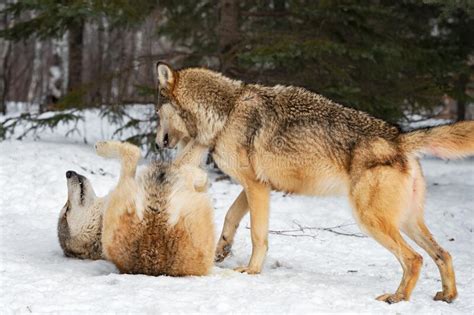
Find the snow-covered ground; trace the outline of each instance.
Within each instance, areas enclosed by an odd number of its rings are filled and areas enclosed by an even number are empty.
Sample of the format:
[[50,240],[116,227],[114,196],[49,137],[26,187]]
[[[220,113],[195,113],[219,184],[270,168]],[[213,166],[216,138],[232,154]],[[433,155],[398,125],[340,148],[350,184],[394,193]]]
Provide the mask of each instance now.
[[[232,268],[247,263],[251,252],[248,217],[244,219],[238,232],[233,249],[233,256],[216,266],[210,276],[179,278],[119,274],[113,265],[105,261],[85,261],[64,257],[57,240],[56,227],[59,212],[66,200],[66,185],[65,172],[71,168],[89,177],[99,195],[106,194],[116,181],[119,167],[118,163],[97,157],[92,148],[93,141],[110,135],[107,123],[92,119],[87,124],[88,145],[82,143],[82,135],[63,139],[60,128],[57,132],[43,134],[40,140],[27,139],[23,141],[9,140],[0,143],[0,313],[74,312],[99,313],[229,313],[324,313],[328,312],[410,314],[472,314],[474,310],[474,247],[473,239],[474,217],[474,160],[452,162],[426,159],[422,162],[428,184],[426,220],[436,238],[453,256],[458,285],[459,297],[453,304],[432,301],[432,297],[441,287],[437,267],[427,255],[414,245],[425,258],[420,279],[410,301],[389,305],[374,299],[378,295],[396,290],[402,273],[399,264],[391,254],[369,238],[359,237],[359,230],[354,223],[347,200],[337,197],[311,198],[272,193],[270,229],[274,231],[297,229],[299,225],[318,228],[329,228],[343,225],[333,230],[356,235],[348,236],[317,229],[294,232],[297,236],[270,234],[268,255],[262,275],[249,275],[233,272]],[[227,180],[212,181],[210,190],[215,206],[215,232],[219,233],[227,209],[240,191],[239,186]]]

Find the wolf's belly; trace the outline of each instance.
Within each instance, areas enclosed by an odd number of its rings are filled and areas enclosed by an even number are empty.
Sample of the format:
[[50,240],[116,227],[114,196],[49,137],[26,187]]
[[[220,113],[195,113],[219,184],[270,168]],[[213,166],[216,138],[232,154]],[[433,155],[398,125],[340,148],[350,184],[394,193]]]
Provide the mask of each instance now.
[[275,190],[304,195],[343,195],[347,193],[348,189],[348,178],[344,173],[340,172],[333,168],[329,167],[299,165],[295,167],[291,166],[287,167],[281,167],[278,163],[270,164],[263,164],[255,163],[255,171],[259,180],[269,183],[272,187]]
[[349,180],[346,173],[330,163],[322,161],[316,161],[294,158],[290,158],[280,157],[268,154],[257,156],[252,156],[249,161],[239,158],[238,154],[213,154],[214,160],[222,171],[238,181],[250,175],[261,181],[270,184],[273,190],[305,195],[343,195],[347,193]]

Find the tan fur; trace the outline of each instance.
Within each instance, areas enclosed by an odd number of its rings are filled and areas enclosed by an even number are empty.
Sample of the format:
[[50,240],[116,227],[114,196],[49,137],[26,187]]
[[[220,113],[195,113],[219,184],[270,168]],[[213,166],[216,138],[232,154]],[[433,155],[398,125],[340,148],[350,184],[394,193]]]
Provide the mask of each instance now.
[[[206,148],[192,142],[186,147],[172,164],[154,162],[138,175],[135,174],[140,155],[139,148],[130,144],[110,141],[96,143],[97,152],[100,156],[121,159],[121,174],[117,185],[105,198],[97,198],[93,195],[81,194],[91,201],[91,206],[81,220],[74,220],[94,231],[98,231],[94,238],[90,236],[86,229],[63,223],[67,215],[61,214],[58,232],[61,245],[67,245],[66,255],[71,252],[71,248],[76,250],[68,256],[82,257],[85,247],[90,247],[89,243],[100,244],[100,256],[112,261],[122,273],[181,276],[208,274],[213,264],[214,254],[214,231],[212,207],[207,191],[207,174],[198,167]],[[80,250],[71,246],[72,230],[78,230],[74,243],[81,245]],[[91,218],[100,213],[100,225]]]
[[455,124],[417,130],[400,136],[400,140],[402,144],[402,149],[408,153],[419,152],[436,156],[445,159],[463,158],[474,154],[474,123],[471,121],[463,121]]
[[221,170],[241,183],[244,189],[227,213],[222,233],[216,251],[216,260],[223,260],[229,253],[238,224],[249,209],[251,217],[252,255],[248,266],[236,270],[251,273],[260,273],[267,249],[269,194],[271,189],[306,195],[337,194],[348,195],[361,228],[395,255],[405,271],[396,293],[382,295],[378,299],[391,303],[408,300],[419,276],[422,259],[404,240],[399,231],[403,231],[430,254],[438,265],[443,283],[443,291],[436,294],[435,299],[451,302],[457,295],[451,257],[437,244],[424,224],[423,213],[425,183],[415,154],[426,152],[449,158],[474,154],[473,121],[404,134],[396,127],[362,112],[342,106],[322,96],[297,87],[274,86],[270,87],[248,84],[230,79],[206,69],[192,68],[175,71],[166,65],[158,64],[167,68],[167,77],[159,77],[160,89],[184,123],[189,135],[201,144],[210,147],[215,161]]
[[[151,275],[160,275],[164,274],[173,276],[204,275],[209,272],[213,262],[214,249],[212,206],[203,186],[207,180],[202,181],[203,171],[197,170],[203,150],[191,143],[173,165],[153,165],[135,180],[135,168],[140,155],[137,147],[128,144],[115,142],[104,142],[96,144],[98,154],[105,157],[119,157],[122,161],[122,173],[117,186],[109,195],[109,201],[104,214],[102,238],[103,249],[106,257],[117,265],[120,271],[126,273],[141,273]],[[169,219],[177,211],[176,222],[170,224]],[[174,199],[182,199],[185,195],[187,200],[180,200],[180,209]]]

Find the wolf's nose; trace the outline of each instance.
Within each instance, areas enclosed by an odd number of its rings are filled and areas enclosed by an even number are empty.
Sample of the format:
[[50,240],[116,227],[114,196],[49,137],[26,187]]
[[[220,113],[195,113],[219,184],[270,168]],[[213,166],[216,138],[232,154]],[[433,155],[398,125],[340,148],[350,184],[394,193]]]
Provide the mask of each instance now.
[[75,172],[73,171],[67,171],[66,174],[66,178],[71,178],[74,174],[75,176]]

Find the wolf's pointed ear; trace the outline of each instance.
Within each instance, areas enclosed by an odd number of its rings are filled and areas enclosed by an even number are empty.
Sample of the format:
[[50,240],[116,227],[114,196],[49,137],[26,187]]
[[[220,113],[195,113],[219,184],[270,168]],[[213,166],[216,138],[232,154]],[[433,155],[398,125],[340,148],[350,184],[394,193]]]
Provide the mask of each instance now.
[[156,70],[159,84],[160,88],[168,89],[174,84],[175,78],[175,73],[173,69],[167,64],[163,62],[159,61],[156,65]]

